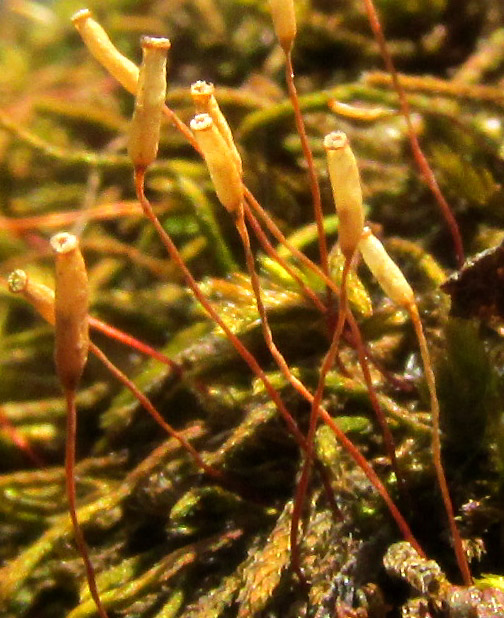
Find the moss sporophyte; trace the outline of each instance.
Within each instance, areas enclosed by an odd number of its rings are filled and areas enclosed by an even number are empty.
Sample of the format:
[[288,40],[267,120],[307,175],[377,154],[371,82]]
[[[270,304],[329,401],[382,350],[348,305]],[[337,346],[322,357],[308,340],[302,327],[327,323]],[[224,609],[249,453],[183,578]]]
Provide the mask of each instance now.
[[[479,8],[470,3],[414,3],[347,0],[343,3],[229,0],[183,0],[173,5],[113,3],[97,17],[86,7],[69,18],[65,2],[47,6],[18,0],[0,7],[0,104],[1,210],[0,380],[1,520],[0,612],[2,616],[200,617],[299,616],[350,618],[504,616],[502,546],[504,456],[502,322],[496,292],[473,298],[500,276],[499,249],[487,250],[502,241],[502,93],[490,83],[503,79],[502,8],[497,0]],[[471,252],[488,249],[443,286],[455,302],[440,290],[450,268],[463,265],[463,243]],[[388,73],[364,73],[384,63]]]

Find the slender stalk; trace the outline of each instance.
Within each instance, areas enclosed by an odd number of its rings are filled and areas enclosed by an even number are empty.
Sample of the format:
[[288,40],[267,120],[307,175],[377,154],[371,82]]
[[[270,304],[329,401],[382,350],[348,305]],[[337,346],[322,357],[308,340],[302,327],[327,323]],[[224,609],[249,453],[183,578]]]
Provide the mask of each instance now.
[[279,264],[296,282],[301,289],[306,297],[310,299],[318,310],[323,314],[327,314],[327,308],[312,289],[306,285],[292,267],[288,264],[286,260],[279,255],[268,239],[257,220],[253,214],[247,203],[244,207],[245,215],[256,236],[267,254]]
[[249,366],[252,371],[262,382],[270,396],[282,415],[290,431],[302,449],[306,450],[306,442],[294,419],[285,406],[279,395],[256,360],[239,339],[222,320],[205,296],[184,262],[171,238],[164,229],[155,214],[150,203],[145,196],[144,187],[145,170],[136,168],[135,173],[135,186],[137,195],[146,216],[152,223],[171,258],[180,269],[193,293],[210,317],[223,331],[237,352]]
[[336,436],[341,445],[361,469],[375,489],[380,494],[402,534],[405,540],[409,542],[416,550],[420,556],[425,557],[426,555],[413,535],[409,526],[390,496],[389,493],[369,463],[353,443],[340,428],[335,421],[327,412],[324,408],[320,407],[319,414],[323,422],[326,423]]
[[432,452],[434,465],[445,508],[447,514],[457,560],[464,582],[467,586],[471,585],[472,581],[461,538],[456,525],[453,508],[442,464],[439,420],[440,414],[439,405],[436,392],[435,378],[429,353],[413,290],[404,276],[401,270],[388,254],[381,242],[373,235],[368,227],[363,232],[359,245],[359,249],[364,260],[383,290],[392,301],[407,310],[411,317],[420,348],[425,374],[430,396],[432,422],[433,426],[432,437]]
[[245,253],[247,267],[255,297],[260,319],[263,337],[268,348],[278,366],[285,377],[293,387],[300,395],[311,403],[313,399],[313,395],[308,390],[302,382],[295,376],[291,372],[287,362],[275,344],[264,304],[262,300],[262,293],[259,278],[255,269],[254,258],[251,248],[248,232],[244,220],[243,212],[241,211],[235,219],[235,224],[242,241]]
[[429,392],[432,418],[432,455],[437,479],[448,520],[458,566],[465,585],[470,586],[473,582],[463,544],[455,519],[454,511],[442,462],[440,431],[440,412],[436,391],[435,377],[426,340],[416,303],[410,305],[409,310],[418,341],[424,367],[425,376]]
[[363,0],[368,16],[371,27],[377,42],[386,67],[391,76],[394,88],[398,96],[402,113],[405,119],[411,146],[415,161],[425,181],[435,198],[451,234],[455,249],[456,259],[460,269],[464,262],[464,252],[462,240],[459,228],[453,213],[440,188],[433,172],[422,150],[412,123],[410,107],[404,90],[402,86],[389,49],[373,0]]
[[[89,316],[89,323],[90,327],[95,329],[127,346],[168,366],[173,372],[179,380],[183,381],[185,378],[183,367],[162,353],[151,346],[97,318]],[[209,397],[209,391],[205,384],[199,380],[193,379],[192,383],[196,390],[204,397]]]
[[339,297],[341,291],[335,282],[317,265],[292,244],[288,240],[275,223],[271,217],[262,207],[250,190],[244,187],[244,194],[247,202],[254,212],[258,214],[260,218],[274,237],[290,251],[292,255],[299,259],[304,265],[322,279],[327,286]]
[[65,466],[66,491],[68,503],[68,507],[77,547],[85,566],[87,582],[92,597],[96,605],[99,614],[101,618],[108,618],[107,612],[103,606],[100,597],[97,587],[94,569],[90,559],[87,547],[83,533],[78,521],[76,510],[77,506],[76,501],[75,462],[77,419],[75,400],[76,394],[75,390],[65,389],[65,395],[67,406],[67,424]]
[[161,415],[146,396],[138,389],[134,383],[113,364],[101,350],[101,349],[90,341],[89,349],[125,387],[129,389],[138,401],[157,423],[172,437],[178,441],[181,445],[193,458],[198,467],[202,469],[209,476],[219,481],[225,480],[225,476],[222,472],[205,463],[203,459],[196,449],[185,439],[183,435],[172,427]]
[[383,411],[377,397],[376,391],[373,384],[368,362],[366,351],[359,327],[351,311],[350,307],[347,307],[347,320],[352,331],[353,339],[358,356],[359,364],[363,373],[364,379],[372,407],[378,422],[383,437],[386,450],[401,490],[405,495],[406,489],[406,481],[398,465],[396,454],[395,444],[389,427]]
[[290,533],[291,557],[292,568],[299,575],[301,573],[299,547],[297,540],[299,524],[310,477],[313,455],[315,434],[325,383],[326,375],[333,365],[336,357],[341,336],[345,323],[347,308],[347,277],[352,261],[346,258],[342,278],[340,302],[340,309],[336,326],[330,347],[324,359],[320,370],[318,384],[314,396],[311,408],[309,427],[307,435],[307,449],[300,479],[297,487],[292,515]]
[[[291,384],[313,407],[316,402],[313,423],[312,434],[314,434],[318,413],[334,432],[336,426],[326,410],[320,406],[324,385],[325,376],[332,365],[337,352],[339,340],[343,329],[348,308],[345,300],[344,309],[340,312],[339,327],[335,332],[335,344],[326,358],[322,371],[322,378],[319,383],[319,391],[318,403],[302,382],[295,377],[290,370],[286,361],[274,343],[266,312],[261,297],[261,292],[259,279],[255,270],[254,261],[243,216],[243,211],[239,211],[235,221],[244,245],[246,260],[259,311],[264,338],[267,346],[284,376]],[[406,532],[408,540],[413,539],[416,548],[418,545],[405,521],[393,503],[385,487],[381,484],[375,485],[377,475],[373,472],[369,478],[380,493],[384,491],[387,495],[386,502],[403,533]],[[377,407],[377,415],[385,435],[387,435],[386,443],[397,475],[397,466],[395,458],[395,450],[389,429],[373,389],[374,403]],[[337,436],[343,446],[361,467],[363,458],[348,438],[339,430]],[[295,557],[293,567],[301,582],[305,582],[304,576],[301,571],[295,547],[297,543],[292,543],[291,547]],[[307,461],[311,458],[313,451],[313,446],[307,437],[305,453]],[[291,526],[291,540],[297,541],[297,533],[299,517],[299,511],[297,517],[297,522]],[[345,264],[344,279],[346,280],[350,266],[352,260],[347,260]],[[368,463],[363,470],[368,476],[370,467]],[[369,381],[372,386],[368,369]],[[349,443],[352,447],[348,448]]]
[[290,50],[286,54],[286,81],[291,102],[293,107],[296,126],[297,131],[300,138],[303,152],[307,165],[315,219],[317,227],[320,259],[322,271],[327,275],[329,274],[327,242],[324,228],[320,189],[314,162],[313,155],[310,148],[294,79],[294,72],[292,62],[292,54]]
[[[222,330],[237,352],[248,365],[251,370],[260,380],[285,421],[289,430],[302,450],[306,452],[307,446],[306,441],[296,422],[286,407],[278,392],[273,386],[255,358],[223,321],[204,295],[201,289],[184,262],[171,238],[164,229],[155,215],[151,205],[144,194],[144,185],[145,169],[136,168],[134,175],[136,192],[145,214],[155,228],[172,260],[178,265],[194,295],[210,317]],[[321,476],[327,496],[334,511],[339,511],[335,503],[326,470],[318,461],[317,468]]]

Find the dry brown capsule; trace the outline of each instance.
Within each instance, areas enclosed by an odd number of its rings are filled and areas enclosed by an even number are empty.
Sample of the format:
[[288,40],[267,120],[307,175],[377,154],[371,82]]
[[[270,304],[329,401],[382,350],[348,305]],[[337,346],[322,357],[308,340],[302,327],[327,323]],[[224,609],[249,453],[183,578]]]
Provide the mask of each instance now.
[[397,304],[409,310],[415,305],[414,293],[411,287],[405,278],[402,272],[386,251],[382,243],[374,236],[369,228],[365,228],[359,245],[359,249],[366,264],[388,297]]
[[87,360],[89,343],[88,322],[88,311],[89,301],[87,273],[77,237],[71,234],[63,232],[52,237],[50,242],[56,257],[55,302],[55,358],[58,375],[65,391],[75,391]]
[[206,113],[210,115],[214,123],[230,148],[236,166],[241,177],[242,174],[242,160],[235,143],[233,137],[231,130],[227,121],[219,106],[214,94],[215,89],[213,84],[203,81],[197,81],[191,85],[191,95],[198,113]]
[[354,253],[361,238],[364,225],[364,215],[362,203],[362,194],[359,173],[356,160],[345,133],[338,131],[325,136],[324,142],[331,185],[339,221],[339,243],[342,251],[346,258],[350,259]]
[[43,284],[31,281],[25,271],[18,269],[9,274],[8,280],[9,290],[14,293],[21,293],[24,297],[37,311],[47,322],[53,325],[55,324],[55,298],[54,291]]
[[119,52],[110,40],[107,34],[100,24],[93,19],[90,9],[82,9],[73,15],[72,21],[90,52],[101,65],[127,90],[132,94],[136,94],[139,72],[138,67],[131,61]]
[[171,46],[169,39],[143,36],[141,40],[143,56],[139,74],[138,85],[135,102],[135,108],[131,125],[129,138],[128,151],[135,167],[146,168],[155,161],[157,155],[163,107],[166,95],[166,60],[167,52]]
[[286,54],[290,52],[297,32],[294,4],[294,0],[269,0],[273,23],[276,35],[280,43]]
[[233,160],[229,146],[215,125],[210,115],[206,114],[198,114],[192,119],[190,126],[195,135],[198,144],[204,156],[218,198],[229,212],[236,213],[242,208],[243,196],[243,189],[240,175]]

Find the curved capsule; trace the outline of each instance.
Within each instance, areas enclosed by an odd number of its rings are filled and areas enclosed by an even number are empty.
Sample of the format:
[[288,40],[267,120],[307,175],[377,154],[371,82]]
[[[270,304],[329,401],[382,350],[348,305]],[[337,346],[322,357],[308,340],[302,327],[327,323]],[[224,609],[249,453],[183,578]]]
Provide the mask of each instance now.
[[347,259],[351,258],[354,253],[361,238],[364,226],[364,214],[362,202],[362,193],[359,173],[356,160],[345,133],[338,131],[326,135],[324,139],[324,147],[326,152],[329,175],[335,204],[339,220],[338,239],[342,252]]
[[240,175],[237,169],[229,146],[209,115],[205,113],[196,115],[191,121],[190,126],[195,136],[197,142],[204,156],[218,198],[229,212],[236,213],[242,207],[243,197],[243,189]]
[[166,72],[167,52],[171,46],[170,39],[144,36],[141,40],[143,56],[140,69],[133,117],[130,129],[128,151],[135,167],[145,168],[155,161],[157,156],[163,107],[166,95]]
[[43,284],[31,281],[25,271],[18,269],[9,274],[8,281],[9,290],[14,293],[21,293],[28,302],[33,305],[39,314],[49,323],[55,325],[55,295],[53,290],[47,286]]
[[365,228],[360,242],[358,246],[364,260],[386,295],[395,303],[405,308],[409,309],[415,303],[413,290],[405,278],[402,272],[385,250],[383,244],[374,236],[369,228]]
[[82,38],[89,51],[102,66],[127,90],[132,94],[136,93],[139,74],[139,69],[133,62],[121,54],[113,44],[105,31],[100,24],[93,19],[90,9],[83,9],[72,15],[72,21]]
[[52,237],[50,243],[56,259],[55,298],[55,359],[57,372],[64,389],[68,391],[75,391],[86,363],[89,345],[88,318],[89,297],[87,273],[77,237],[71,234],[63,232]]

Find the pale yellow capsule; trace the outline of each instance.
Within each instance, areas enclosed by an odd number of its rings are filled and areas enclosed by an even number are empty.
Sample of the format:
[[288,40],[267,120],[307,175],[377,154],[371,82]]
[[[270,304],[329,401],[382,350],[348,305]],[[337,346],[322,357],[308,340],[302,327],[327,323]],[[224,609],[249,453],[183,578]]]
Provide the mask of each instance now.
[[141,40],[143,54],[142,63],[140,69],[133,117],[130,129],[128,151],[135,167],[145,168],[155,161],[157,156],[163,107],[166,95],[166,60],[167,52],[171,46],[169,39],[143,36]]
[[218,198],[228,211],[233,213],[242,208],[243,198],[243,189],[240,175],[237,169],[229,146],[209,115],[205,113],[196,115],[192,120],[190,125],[199,146],[204,156]]
[[338,231],[339,235],[339,243],[343,254],[349,259],[354,253],[360,240],[364,225],[364,216],[360,178],[356,160],[345,133],[338,131],[325,136],[324,142],[331,185],[339,221]]
[[139,74],[139,69],[133,62],[121,54],[113,44],[105,31],[100,24],[93,19],[90,9],[82,9],[73,15],[72,21],[76,28],[79,32],[85,44],[92,55],[122,86],[132,94],[136,93]]
[[413,306],[415,302],[413,290],[405,278],[402,272],[386,251],[382,243],[374,236],[369,228],[365,228],[363,232],[361,240],[358,246],[364,260],[370,270],[387,296],[395,303],[409,310]]
[[64,389],[71,392],[76,389],[87,360],[89,344],[88,310],[89,306],[88,280],[85,264],[80,250],[78,238],[71,234],[63,232],[52,237],[50,243],[56,258],[55,297],[55,358],[57,372]]
[[43,284],[31,281],[25,271],[18,269],[9,274],[8,280],[9,290],[14,293],[21,293],[23,296],[47,322],[53,325],[55,324],[55,295],[53,290],[47,286]]
[[297,30],[294,4],[294,0],[269,0],[273,23],[276,35],[285,53],[289,53],[292,47],[296,34]]
[[242,161],[234,140],[230,127],[215,98],[215,89],[213,84],[203,81],[197,81],[191,85],[191,95],[198,113],[206,113],[210,115],[214,123],[230,148],[236,166],[240,175],[242,175]]

